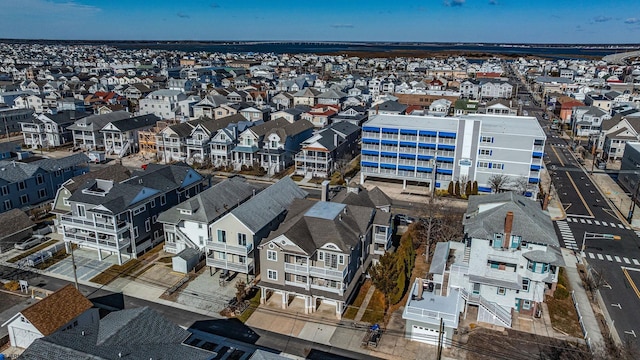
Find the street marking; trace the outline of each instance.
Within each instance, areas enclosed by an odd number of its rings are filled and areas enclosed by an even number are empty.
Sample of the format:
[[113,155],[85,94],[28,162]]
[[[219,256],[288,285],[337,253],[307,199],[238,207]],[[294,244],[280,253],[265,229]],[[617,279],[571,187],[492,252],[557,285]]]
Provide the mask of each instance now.
[[604,258],[602,254],[597,254],[598,259],[600,260],[604,260]]
[[619,256],[614,256],[614,257],[616,261],[617,262],[621,262],[621,260]]
[[602,222],[602,226],[603,224],[606,228],[608,225],[606,222]]
[[592,221],[587,219],[588,220],[586,220],[588,224],[592,224]]
[[584,198],[575,183],[573,179],[568,171],[565,171],[565,174],[572,184],[576,192],[576,193],[581,200],[585,208],[592,218],[594,218],[594,215],[590,208],[587,204]]
[[584,219],[580,219],[580,222],[584,224],[585,222],[585,220]]
[[595,259],[595,255],[592,253],[588,253],[588,254],[591,259]]
[[640,262],[637,260],[636,259],[632,259],[634,265],[639,266],[640,266]]
[[613,261],[612,257],[609,255],[605,255],[606,259],[609,261]]
[[630,330],[632,331],[624,331],[625,334],[633,335],[634,338],[636,338],[636,335],[634,330]]
[[600,225],[600,222],[596,220],[594,220],[594,221],[596,225]]
[[617,303],[619,304],[611,304],[612,307],[619,307],[617,308],[622,309],[621,304]]
[[640,299],[640,289],[639,291],[636,285],[631,278],[629,272],[628,274],[628,270],[631,270],[640,271],[640,270],[624,267],[622,267],[622,270],[629,283],[639,299]]
[[626,264],[630,264],[631,263],[629,259],[625,257],[623,259]]

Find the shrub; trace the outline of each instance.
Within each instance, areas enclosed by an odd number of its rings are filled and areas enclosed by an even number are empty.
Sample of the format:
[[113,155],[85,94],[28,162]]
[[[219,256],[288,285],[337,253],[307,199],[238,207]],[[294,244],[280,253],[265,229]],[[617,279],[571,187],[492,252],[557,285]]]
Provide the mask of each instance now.
[[563,300],[568,298],[570,294],[568,290],[562,285],[558,284],[558,285],[554,293],[554,298],[558,300]]
[[10,281],[4,284],[4,288],[9,291],[17,291],[20,287],[19,282],[15,281]]

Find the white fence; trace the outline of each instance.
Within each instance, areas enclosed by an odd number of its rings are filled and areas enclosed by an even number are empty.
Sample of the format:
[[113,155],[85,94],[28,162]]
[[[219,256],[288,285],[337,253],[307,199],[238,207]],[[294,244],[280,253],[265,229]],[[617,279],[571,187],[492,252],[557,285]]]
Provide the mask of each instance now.
[[64,243],[60,243],[53,246],[30,255],[18,261],[17,264],[20,266],[25,266],[34,267],[42,263],[53,256],[64,247]]
[[579,323],[581,327],[584,337],[586,343],[590,350],[593,351],[589,335],[587,330],[584,324],[582,315],[581,314],[576,297],[575,296],[575,291],[573,290],[572,289],[571,294],[572,300],[578,316]]

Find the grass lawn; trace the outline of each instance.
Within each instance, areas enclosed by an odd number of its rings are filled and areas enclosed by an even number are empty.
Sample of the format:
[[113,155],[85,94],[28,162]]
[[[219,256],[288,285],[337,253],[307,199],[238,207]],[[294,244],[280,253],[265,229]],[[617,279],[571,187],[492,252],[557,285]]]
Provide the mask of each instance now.
[[106,285],[114,280],[119,277],[128,275],[140,268],[144,264],[138,259],[131,259],[122,265],[113,265],[111,266],[101,273],[92,278],[90,281],[97,284]]
[[56,240],[50,240],[33,248],[27,251],[8,260],[8,262],[14,263],[28,256],[46,248],[56,243],[58,241]]
[[294,182],[298,182],[302,180],[303,180],[304,177],[300,175],[292,175],[291,178]]
[[368,306],[361,320],[363,322],[367,322],[373,324],[377,323],[382,324],[384,320],[384,296],[379,290],[375,290],[371,298]]
[[255,295],[250,299],[250,304],[248,308],[239,316],[236,318],[239,320],[243,323],[245,323],[248,319],[250,317],[260,304],[260,291],[256,291]]
[[67,253],[64,247],[63,247],[55,253],[52,257],[39,264],[35,266],[38,269],[42,270],[46,269],[51,266],[68,257],[72,254],[68,253]]
[[568,283],[564,269],[561,268],[558,281],[558,288],[554,297],[547,296],[545,301],[547,304],[552,325],[556,329],[572,336],[580,338],[583,336],[581,328],[578,319],[577,313],[570,295],[563,298],[557,295],[562,293],[562,288],[565,288],[570,293],[571,289]]
[[366,280],[361,287],[358,294],[353,303],[349,305],[342,318],[353,320],[354,319],[364,300],[368,291],[371,286],[371,280]]

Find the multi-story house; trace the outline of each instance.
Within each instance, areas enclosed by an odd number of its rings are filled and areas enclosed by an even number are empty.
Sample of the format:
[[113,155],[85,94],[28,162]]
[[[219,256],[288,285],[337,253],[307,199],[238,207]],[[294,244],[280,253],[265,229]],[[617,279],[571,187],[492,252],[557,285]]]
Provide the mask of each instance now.
[[46,148],[51,147],[58,147],[71,141],[73,136],[69,128],[76,120],[89,115],[85,113],[77,113],[74,111],[66,111],[53,114],[40,114],[33,117],[27,121],[20,122],[22,130],[25,145],[35,148],[42,147]]
[[309,111],[302,114],[301,117],[302,119],[310,121],[316,128],[323,128],[330,124],[332,118],[338,113],[340,109],[340,105],[328,105],[318,104],[310,109]]
[[67,127],[67,129],[72,131],[74,147],[79,147],[86,150],[104,149],[104,135],[100,132],[108,123],[130,118],[130,114],[126,111],[118,111],[109,113],[84,117],[78,120],[73,124]]
[[89,158],[83,154],[76,154],[60,159],[44,159],[26,163],[15,161],[0,160],[0,213],[15,208],[27,209],[53,199],[59,186],[71,178],[89,171],[88,164]]
[[40,114],[44,112],[43,99],[38,95],[21,95],[14,99],[14,108],[21,109],[29,109],[33,110],[36,114]]
[[340,112],[331,119],[332,123],[344,121],[349,122],[354,125],[359,127],[367,118],[367,116],[365,108],[361,106],[351,106]]
[[197,162],[202,162],[210,158],[210,152],[212,148],[210,141],[215,138],[218,132],[224,129],[226,134],[235,139],[237,136],[238,129],[244,129],[257,123],[247,121],[241,114],[236,114],[215,120],[204,118],[189,122],[195,125],[189,136],[185,139],[186,151],[186,159],[191,159]]
[[478,108],[478,113],[493,115],[518,115],[518,109],[512,101],[503,99],[495,99],[486,103],[485,105]]
[[406,324],[406,336],[414,340],[433,344],[437,342],[440,317],[445,323],[445,338],[450,339],[458,325],[459,315],[467,310],[469,306],[477,307],[477,321],[511,328],[513,313],[531,316],[537,314],[545,297],[553,295],[557,285],[559,270],[564,264],[558,241],[549,215],[541,209],[539,205],[511,192],[485,196],[471,196],[463,222],[465,235],[464,242],[438,243],[429,271],[429,280],[418,279],[413,286],[403,314]]
[[256,189],[240,177],[234,177],[225,180],[169,209],[160,214],[157,221],[163,224],[165,244],[163,249],[169,253],[178,254],[189,247],[204,253],[206,242],[211,240],[213,236],[211,224],[247,200],[256,193]]
[[507,82],[503,81],[488,80],[480,82],[480,98],[485,99],[501,98],[506,99],[511,99],[513,92],[513,86]]
[[598,137],[598,148],[602,150],[602,158],[608,160],[618,160],[623,157],[626,142],[631,141],[635,142],[640,140],[640,116],[621,116],[619,114],[610,119],[603,121],[602,125],[602,129]]
[[293,94],[293,106],[301,105],[314,106],[318,103],[318,96],[322,93],[318,90],[310,87],[306,87]]
[[559,117],[563,123],[570,123],[574,107],[583,107],[585,104],[582,102],[573,98],[566,96],[561,96],[556,99],[556,102],[554,112],[558,118]]
[[345,159],[349,159],[354,155],[358,145],[358,140],[360,136],[360,127],[354,125],[349,122],[337,122],[324,129],[320,130],[301,144],[301,150],[295,155],[295,172],[299,175],[317,177],[327,177],[331,175],[335,169],[336,162]]
[[[21,131],[21,122],[28,122],[32,121],[34,113],[33,109],[24,109],[4,108],[0,108],[0,135],[6,138],[7,132],[10,134],[17,133]],[[0,98],[1,98],[3,93],[0,93]]]
[[139,148],[139,132],[148,130],[154,127],[160,118],[153,114],[147,114],[134,117],[111,121],[104,126],[100,131],[103,135],[103,142],[107,155],[114,154],[121,158],[131,153],[137,153]]
[[402,180],[404,187],[408,184],[428,184],[430,189],[447,189],[450,181],[463,178],[478,182],[478,191],[488,193],[492,191],[489,180],[497,174],[508,178],[506,189],[513,188],[535,199],[538,193],[538,186],[546,137],[537,120],[532,117],[504,116],[475,114],[458,117],[448,117],[381,115],[372,117],[363,125],[361,157],[361,184],[368,177]]
[[204,177],[184,163],[172,165],[148,164],[146,170],[135,171],[129,179],[120,182],[98,179],[86,182],[82,187],[74,192],[68,199],[71,213],[61,216],[60,221],[64,241],[69,245],[74,244],[83,247],[96,250],[100,261],[103,261],[103,252],[116,256],[119,264],[123,264],[123,257],[135,258],[163,241],[162,223],[157,222],[158,215],[179,203],[198,194],[204,187]]
[[299,120],[290,124],[286,119],[280,118],[275,120],[270,121],[270,123],[278,123],[278,127],[272,127],[264,136],[261,149],[258,153],[260,157],[260,166],[264,168],[268,174],[272,175],[282,171],[293,162],[293,158],[300,150],[302,142],[306,140],[312,136],[314,127],[312,123],[306,120]]
[[613,102],[611,98],[607,96],[598,92],[591,92],[586,94],[584,102],[585,105],[597,107],[608,113],[610,113],[613,106]]
[[285,177],[238,206],[211,224],[209,230],[212,235],[206,242],[206,250],[207,254],[206,261],[207,265],[213,268],[237,272],[245,274],[256,274],[258,269],[261,269],[256,249],[261,240],[267,237],[271,231],[276,230],[285,217],[292,203],[297,199],[303,199],[309,194],[297,186],[290,177]]
[[270,114],[270,120],[274,120],[281,117],[286,119],[292,123],[296,121],[301,119],[301,115],[306,112],[310,108],[306,107],[297,107],[295,108],[288,108],[274,112]]
[[476,81],[470,80],[466,80],[460,83],[460,94],[462,98],[469,99],[479,99],[480,91],[480,84]]
[[602,122],[610,117],[608,113],[597,107],[593,106],[586,106],[582,107],[574,107],[573,110],[571,123],[574,134],[581,137],[589,137],[600,134]]
[[238,135],[237,145],[232,150],[232,162],[236,169],[239,169],[243,166],[252,166],[259,165],[262,159],[262,155],[259,153],[264,146],[265,142],[265,136],[270,130],[283,127],[290,124],[286,119],[281,118],[247,128]]
[[[341,318],[342,314],[355,295],[357,287],[364,277],[372,259],[371,248],[373,230],[376,225],[388,226],[389,213],[379,225],[376,208],[321,201],[298,200],[293,202],[282,225],[259,245],[261,281],[257,284],[261,290],[261,304],[268,300],[287,308],[292,297],[296,301],[302,301],[306,313],[314,313],[319,306],[329,306],[335,309],[336,318]],[[267,299],[267,292],[272,292],[271,298]]]
[[432,116],[434,116],[443,117],[448,115],[451,107],[452,102],[446,99],[439,99],[433,102],[432,102],[430,106],[429,107],[428,114]]
[[164,89],[162,90],[158,90],[151,92],[146,98],[139,100],[140,110],[140,114],[153,114],[162,119],[174,119],[176,115],[176,111],[178,108],[178,103],[188,97],[180,90],[174,90]]

